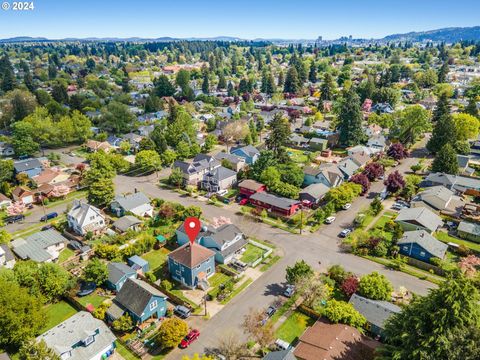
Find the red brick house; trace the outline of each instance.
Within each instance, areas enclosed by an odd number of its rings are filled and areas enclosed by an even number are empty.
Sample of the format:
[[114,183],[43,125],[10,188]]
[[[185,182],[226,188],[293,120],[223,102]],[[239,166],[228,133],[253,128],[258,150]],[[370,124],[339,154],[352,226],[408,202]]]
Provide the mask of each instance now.
[[246,196],[248,199],[252,195],[259,192],[263,192],[266,191],[266,185],[265,185],[254,180],[246,179],[239,183],[238,186],[240,194]]
[[251,204],[257,207],[257,209],[265,209],[270,212],[284,216],[290,216],[294,214],[299,208],[301,204],[300,201],[281,197],[271,194],[264,192],[258,192],[250,196],[249,200]]

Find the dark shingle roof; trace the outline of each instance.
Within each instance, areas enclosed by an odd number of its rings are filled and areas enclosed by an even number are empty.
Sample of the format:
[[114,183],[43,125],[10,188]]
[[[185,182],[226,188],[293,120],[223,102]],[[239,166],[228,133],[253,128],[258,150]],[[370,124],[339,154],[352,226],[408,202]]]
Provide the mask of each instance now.
[[416,231],[409,231],[405,232],[403,236],[397,243],[397,245],[414,243],[418,245],[427,251],[431,254],[439,258],[443,258],[448,248],[448,245],[438,240],[424,230],[420,230]]
[[147,283],[141,280],[129,278],[118,293],[115,299],[115,303],[116,302],[130,311],[139,316],[141,316],[150,300],[152,296],[157,296],[167,298],[163,293]]

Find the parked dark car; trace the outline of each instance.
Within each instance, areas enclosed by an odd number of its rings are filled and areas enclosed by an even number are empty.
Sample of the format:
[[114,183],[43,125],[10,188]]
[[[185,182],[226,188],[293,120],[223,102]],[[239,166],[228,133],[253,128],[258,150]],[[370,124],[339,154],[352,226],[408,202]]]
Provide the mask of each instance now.
[[177,305],[174,309],[174,314],[175,314],[181,318],[185,319],[189,317],[191,314],[191,310],[186,307],[181,305]]
[[267,317],[269,318],[274,315],[277,310],[277,307],[274,305],[272,305],[267,308],[266,313]]
[[21,221],[22,221],[26,218],[25,217],[24,215],[11,215],[13,216],[8,216],[5,220],[6,223],[8,224],[15,223]]
[[50,225],[46,225],[41,228],[41,231],[44,231],[49,230],[53,228],[53,225],[49,224]]
[[47,214],[41,217],[40,220],[40,221],[45,222],[48,220],[58,217],[58,213],[57,212],[54,212]]

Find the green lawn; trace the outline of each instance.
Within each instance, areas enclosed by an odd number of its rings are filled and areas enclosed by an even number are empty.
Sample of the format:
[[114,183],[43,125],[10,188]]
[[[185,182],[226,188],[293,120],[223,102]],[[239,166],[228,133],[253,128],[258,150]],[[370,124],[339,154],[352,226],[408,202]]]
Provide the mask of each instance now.
[[75,254],[74,250],[70,249],[69,247],[65,247],[65,249],[61,251],[60,255],[59,253],[58,263],[60,263],[60,264],[64,262],[75,255]]
[[153,250],[143,255],[142,254],[142,258],[149,262],[150,268],[151,271],[155,271],[155,270],[160,267],[164,265],[167,260],[167,256],[169,252],[169,250],[165,248],[161,248],[157,250]]
[[253,262],[261,257],[265,251],[265,250],[258,247],[249,243],[248,243],[246,247],[246,251],[243,254],[240,260],[245,263],[249,264]]
[[41,332],[42,333],[50,329],[64,321],[73,315],[78,311],[65,301],[61,301],[54,304],[50,304],[45,307],[47,315],[47,320],[42,329]]
[[314,324],[315,320],[304,314],[297,311],[294,311],[278,329],[277,328],[276,335],[277,337],[289,343],[293,342],[296,338],[303,334],[306,328]]
[[88,306],[86,305],[91,304],[96,308],[99,307],[102,302],[108,298],[100,295],[99,295],[95,292],[91,294],[83,297],[78,297],[77,300],[80,303],[84,306]]
[[395,218],[396,215],[397,214],[392,212],[386,211],[378,220],[373,227],[374,228],[383,228],[386,223],[391,220]]
[[441,231],[439,231],[435,233],[435,237],[439,240],[446,243],[451,242],[459,245],[463,245],[470,249],[474,250],[475,251],[480,252],[480,244],[450,236],[447,232]]
[[211,287],[216,287],[225,282],[229,280],[231,277],[225,274],[220,272],[217,272],[209,278],[208,281],[210,283]]
[[136,360],[141,358],[137,356],[128,349],[121,343],[118,341],[116,341],[116,349],[121,356],[126,360]]
[[305,154],[304,153],[305,151],[289,148],[286,149],[287,153],[292,160],[293,162],[297,163],[304,164],[308,162],[308,156]]

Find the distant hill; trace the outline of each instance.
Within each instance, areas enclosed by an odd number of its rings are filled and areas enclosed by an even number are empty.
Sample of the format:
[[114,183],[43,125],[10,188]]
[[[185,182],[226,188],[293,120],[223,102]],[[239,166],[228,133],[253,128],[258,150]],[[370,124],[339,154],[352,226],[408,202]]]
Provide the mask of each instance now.
[[411,32],[403,34],[395,34],[384,37],[382,40],[387,41],[402,41],[421,42],[431,40],[431,41],[453,43],[462,40],[471,40],[480,41],[480,26],[476,26],[474,27],[456,27],[433,30],[421,32]]
[[[419,32],[412,32],[401,34],[395,34],[389,35],[381,39],[355,39],[355,43],[372,42],[370,41],[391,42],[405,41],[416,42],[430,41],[451,43],[463,40],[471,40],[480,41],[480,25],[473,27],[455,27]],[[123,38],[109,37],[99,38],[95,37],[83,38],[68,38],[55,40],[42,37],[32,37],[21,36],[5,39],[0,39],[0,43],[28,42],[71,41],[94,41],[117,42],[151,42],[188,41],[224,41],[229,42],[244,41],[249,40],[236,37],[227,36],[205,37],[195,37],[183,38],[167,37],[149,38],[133,37]],[[314,39],[306,39],[256,38],[251,41],[262,41],[287,44],[292,43],[315,43]],[[332,42],[348,42],[348,38],[341,38],[336,40],[332,40]]]

